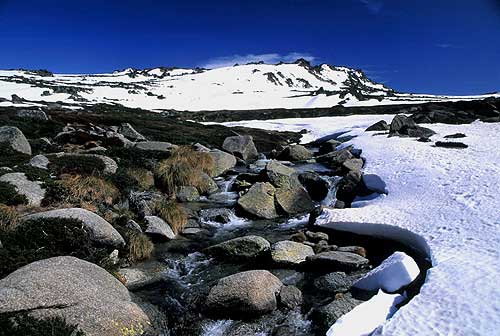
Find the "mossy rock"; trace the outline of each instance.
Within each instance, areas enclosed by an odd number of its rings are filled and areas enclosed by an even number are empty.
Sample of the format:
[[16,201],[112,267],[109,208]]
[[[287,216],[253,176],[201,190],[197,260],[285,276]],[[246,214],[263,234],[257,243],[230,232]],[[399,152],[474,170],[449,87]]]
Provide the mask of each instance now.
[[11,206],[14,205],[28,204],[28,202],[27,198],[23,195],[18,194],[15,187],[11,184],[6,182],[0,181],[0,203]]
[[85,336],[86,334],[75,325],[68,324],[62,317],[53,317],[42,319],[38,319],[23,312],[24,313],[0,313],[0,336],[79,336]]

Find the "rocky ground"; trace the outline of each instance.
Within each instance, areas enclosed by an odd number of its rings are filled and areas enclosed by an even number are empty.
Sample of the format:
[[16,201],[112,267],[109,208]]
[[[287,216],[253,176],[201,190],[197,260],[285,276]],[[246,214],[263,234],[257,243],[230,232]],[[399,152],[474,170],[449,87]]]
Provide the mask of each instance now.
[[[23,335],[23,326],[57,331],[56,335],[73,335],[77,330],[84,335],[272,335],[323,335],[338,318],[372,297],[378,288],[361,288],[355,283],[397,250],[412,254],[422,270],[429,266],[412,251],[396,243],[314,229],[310,225],[326,205],[337,209],[350,207],[355,198],[388,192],[379,176],[362,174],[364,162],[361,150],[341,145],[349,139],[336,136],[305,146],[297,145],[300,134],[202,125],[152,113],[106,105],[98,105],[87,110],[35,109],[4,108],[0,113],[0,254],[0,329]],[[390,125],[380,121],[369,129],[390,136],[410,136],[425,141],[434,131],[416,125],[416,117],[397,115]],[[394,293],[416,293],[422,280],[415,277],[389,290]]]

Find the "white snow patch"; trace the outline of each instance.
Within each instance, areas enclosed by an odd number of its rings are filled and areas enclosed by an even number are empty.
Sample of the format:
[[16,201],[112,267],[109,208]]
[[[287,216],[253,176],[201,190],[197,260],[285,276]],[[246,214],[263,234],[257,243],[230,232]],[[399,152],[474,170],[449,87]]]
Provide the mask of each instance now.
[[354,284],[354,287],[361,289],[372,291],[381,289],[387,292],[394,292],[409,284],[417,278],[420,272],[419,268],[413,258],[404,253],[398,251],[393,254],[382,262],[379,266],[372,270]]

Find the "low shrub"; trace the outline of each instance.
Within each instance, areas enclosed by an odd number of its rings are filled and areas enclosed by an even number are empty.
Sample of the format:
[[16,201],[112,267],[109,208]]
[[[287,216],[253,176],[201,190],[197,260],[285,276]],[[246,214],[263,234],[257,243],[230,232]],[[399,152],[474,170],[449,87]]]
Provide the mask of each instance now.
[[[193,186],[202,189],[206,188],[202,173],[211,174],[214,169],[214,162],[212,157],[210,154],[203,152],[198,152],[190,147],[183,146],[175,150],[170,158],[160,162],[156,170],[156,176],[160,187],[170,194],[174,194],[176,189],[181,186]],[[203,193],[203,189],[199,191]]]
[[0,204],[0,232],[5,232],[9,231],[13,228],[14,228],[17,223],[18,218],[18,214],[16,210],[12,207],[8,206],[4,204]]
[[24,312],[17,312],[15,313],[0,313],[0,336],[86,336],[83,331],[79,330],[78,326],[69,324],[62,318],[58,316],[41,319],[35,318]]
[[105,169],[105,165],[103,161],[97,157],[93,156],[69,155],[65,155],[58,157],[51,157],[50,160],[49,169],[53,171],[57,174],[69,173],[89,175],[95,174],[99,174]]
[[114,184],[99,176],[89,175],[91,176],[75,175],[64,175],[60,181],[56,182],[62,185],[62,187],[66,189],[67,196],[66,201],[69,203],[79,203],[86,202],[97,205],[101,204],[112,205],[115,199],[116,199],[121,195],[118,189]]
[[118,161],[119,161],[121,167],[132,168],[143,168],[151,170],[155,167],[157,161],[166,159],[170,157],[170,153],[166,152],[154,151],[146,151],[135,148],[114,147],[109,149],[106,153],[106,155]]
[[18,194],[15,187],[11,184],[7,182],[0,181],[0,203],[7,205],[14,205],[27,204],[28,202],[27,198],[23,195]]
[[6,232],[0,232],[0,241],[2,241],[3,247],[0,251],[0,279],[15,270],[32,262],[57,256],[73,256],[97,264],[111,272],[114,271],[113,266],[109,261],[109,251],[103,247],[98,247],[93,244],[89,230],[78,220],[74,219],[57,218],[41,219],[31,220],[16,226],[14,229]]
[[188,218],[186,213],[181,205],[174,200],[163,199],[154,203],[153,212],[156,216],[161,218],[168,223],[176,234],[182,232],[183,228],[187,225]]
[[30,155],[24,154],[13,150],[5,144],[4,143],[0,143],[0,167],[12,167],[18,165],[20,165],[26,163],[31,159]]
[[147,190],[151,189],[154,185],[154,177],[152,173],[148,170],[143,168],[128,168],[126,172],[128,176],[130,176],[135,182],[136,180],[137,185],[140,190]]
[[51,179],[49,171],[41,168],[34,167],[28,164],[27,164],[15,168],[15,171],[25,173],[26,177],[31,181],[38,181],[46,183],[50,183]]

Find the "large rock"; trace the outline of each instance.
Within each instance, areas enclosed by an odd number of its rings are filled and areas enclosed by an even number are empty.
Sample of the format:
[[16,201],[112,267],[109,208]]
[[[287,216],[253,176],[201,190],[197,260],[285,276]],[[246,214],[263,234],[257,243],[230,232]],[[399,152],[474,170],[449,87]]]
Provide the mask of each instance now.
[[303,146],[301,145],[291,145],[287,147],[279,154],[278,158],[281,160],[294,161],[305,161],[312,158],[313,156],[312,152]]
[[239,237],[217,244],[205,249],[205,252],[210,255],[223,259],[232,260],[250,260],[258,258],[270,251],[270,243],[265,239],[259,236],[250,235],[250,236]]
[[280,297],[280,304],[285,307],[289,309],[294,309],[301,306],[303,301],[303,297],[302,293],[298,287],[291,285],[287,285],[289,286],[283,286],[280,292],[279,299]]
[[28,155],[32,155],[31,147],[27,139],[21,131],[16,127],[4,126],[0,128],[0,147],[7,147],[15,151]]
[[147,227],[146,228],[145,233],[153,236],[154,237],[158,237],[161,239],[174,239],[176,236],[169,224],[159,217],[155,216],[145,216],[144,219],[146,223]]
[[258,159],[258,152],[251,136],[245,135],[247,136],[236,136],[228,137],[224,140],[223,145],[223,149],[241,159],[245,161],[254,161]]
[[318,155],[323,155],[332,152],[336,150],[337,146],[339,146],[342,142],[332,139],[331,139],[322,143],[318,151]]
[[404,115],[396,115],[393,119],[390,125],[390,133],[394,133],[407,134],[405,130],[418,127],[414,120]]
[[0,176],[0,181],[9,183],[14,186],[18,194],[25,196],[28,201],[28,205],[37,207],[41,205],[41,201],[45,198],[45,189],[42,188],[40,182],[30,181],[24,173],[8,173]]
[[344,202],[346,205],[350,206],[356,196],[361,195],[364,191],[364,186],[361,182],[362,174],[358,171],[351,171],[346,175],[345,175],[337,185],[337,189],[336,196],[337,200]]
[[333,272],[319,277],[314,280],[314,286],[319,290],[326,292],[333,293],[342,292],[346,292],[350,290],[354,283],[360,276],[354,276],[348,275],[343,272]]
[[209,153],[210,155],[213,159],[215,168],[213,174],[213,176],[218,176],[222,174],[228,170],[234,168],[237,162],[237,161],[235,156],[231,154],[218,150],[211,150]]
[[384,120],[380,120],[366,129],[365,131],[386,131],[390,129],[390,128],[386,121]]
[[147,329],[150,322],[143,310],[135,303],[127,289],[115,278],[105,270],[91,263],[68,256],[47,259],[35,262],[18,269],[0,281],[0,313],[27,311],[36,318],[44,318],[62,316],[68,323],[77,325],[89,336],[123,336],[123,328]]
[[388,192],[386,184],[378,175],[372,174],[365,174],[362,176],[362,180],[364,184],[369,191],[375,192],[381,194],[387,194]]
[[48,116],[47,115],[44,111],[39,108],[32,108],[28,109],[23,109],[19,110],[16,112],[16,116],[20,118],[25,119],[36,121],[45,121],[49,120]]
[[253,270],[235,274],[221,279],[218,282],[210,291],[206,301],[206,307],[208,312],[215,316],[223,318],[248,318],[254,316],[259,316],[271,312],[277,308],[277,296],[282,288],[282,283],[276,276],[265,270]]
[[75,161],[79,159],[77,158],[88,159],[86,158],[94,159],[99,161],[103,163],[103,168],[102,173],[111,175],[116,173],[117,169],[118,171],[118,166],[115,160],[114,160],[109,157],[103,155],[93,154],[75,154],[59,153],[55,156],[59,158],[64,157],[70,157],[74,159]]
[[[349,312],[353,309],[360,304],[364,302],[356,299],[349,295],[344,295],[329,303],[329,304],[316,309],[313,311],[312,318],[319,332],[324,335],[333,324],[341,317]],[[361,320],[359,323],[363,323]]]
[[118,133],[133,141],[146,141],[146,138],[132,127],[129,123],[123,123],[119,128]]
[[313,211],[314,205],[309,195],[306,190],[302,187],[298,181],[285,186],[276,189],[275,198],[276,198],[276,202],[279,206],[285,213],[289,215],[293,215]]
[[[79,208],[69,208],[65,209],[52,210],[33,214],[22,217],[21,221],[25,222],[29,220],[40,219],[46,219],[69,218],[80,220],[84,226],[90,230],[91,237],[94,242],[104,245],[116,247],[120,247],[125,245],[125,242],[122,236],[115,230],[111,224],[96,214],[87,210]],[[54,224],[58,224],[58,220],[54,220]]]
[[349,252],[330,251],[328,252],[323,252],[306,258],[307,263],[312,266],[324,270],[329,270],[348,271],[355,270],[367,265],[369,262],[369,260],[357,254]]
[[178,147],[178,146],[172,144],[167,142],[153,141],[146,141],[142,142],[138,142],[134,144],[134,147],[141,150],[148,151],[152,151],[165,152],[169,153]]
[[275,160],[270,160],[266,165],[264,172],[270,182],[276,187],[281,187],[290,185],[291,180],[296,180],[298,176],[295,176],[296,172],[293,168],[288,167]]
[[273,219],[278,217],[278,214],[276,210],[274,198],[276,190],[270,183],[256,183],[251,187],[247,193],[240,197],[237,203],[239,207],[249,214],[258,218]]
[[313,172],[303,172],[298,177],[300,182],[305,188],[309,194],[311,198],[315,201],[322,201],[328,195],[329,189],[329,183],[318,174]]
[[313,248],[307,245],[298,242],[290,241],[281,241],[276,243],[272,245],[271,255],[273,262],[283,266],[295,266],[305,262],[307,257],[314,255]]

